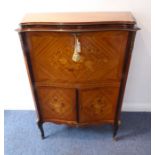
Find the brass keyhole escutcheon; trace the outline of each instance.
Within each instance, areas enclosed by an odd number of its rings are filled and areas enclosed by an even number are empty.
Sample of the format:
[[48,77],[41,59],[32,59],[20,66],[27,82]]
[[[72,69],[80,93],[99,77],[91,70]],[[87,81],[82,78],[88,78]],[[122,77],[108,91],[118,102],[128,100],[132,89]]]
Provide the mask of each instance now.
[[81,45],[77,36],[78,35],[74,35],[75,40],[74,51],[72,58],[72,59],[74,62],[78,62],[80,60],[81,46]]

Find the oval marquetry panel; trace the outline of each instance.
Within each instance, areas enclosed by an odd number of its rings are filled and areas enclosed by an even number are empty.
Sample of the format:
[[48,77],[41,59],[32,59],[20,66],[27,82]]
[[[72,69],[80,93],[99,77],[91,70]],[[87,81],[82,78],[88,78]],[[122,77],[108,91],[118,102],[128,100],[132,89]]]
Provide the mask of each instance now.
[[51,84],[52,83],[67,83],[72,84],[83,83],[100,82],[110,80],[120,81],[121,77],[123,63],[128,33],[127,31],[104,31],[102,32],[84,32],[77,35],[81,46],[80,61],[76,62],[72,61],[72,57],[74,50],[74,35],[70,33],[48,32],[29,32],[28,34],[29,40],[28,44],[30,51],[30,57],[35,80],[35,82],[39,82]]
[[79,99],[80,105],[80,111],[79,109],[80,117],[80,123],[92,123],[100,121],[110,121],[114,120],[115,110],[116,110],[117,100],[119,89],[119,87],[106,87],[102,88],[98,88],[82,90],[80,92],[80,101]]
[[75,94],[75,90],[73,89],[69,89],[45,87],[39,87],[35,90],[37,90],[37,94],[39,101],[39,105],[41,109],[41,115],[44,121],[45,120],[59,120],[72,121],[76,121],[76,103],[75,98],[76,100]]

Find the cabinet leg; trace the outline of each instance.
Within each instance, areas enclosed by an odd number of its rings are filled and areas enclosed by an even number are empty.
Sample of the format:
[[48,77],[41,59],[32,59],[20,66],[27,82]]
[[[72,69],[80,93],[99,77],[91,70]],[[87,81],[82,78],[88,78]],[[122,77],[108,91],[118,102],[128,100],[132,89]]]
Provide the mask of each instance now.
[[37,121],[37,124],[41,134],[41,138],[44,139],[45,137],[44,136],[43,123],[39,121]]
[[115,140],[117,140],[116,136],[118,131],[119,125],[118,121],[117,123],[114,123],[113,128],[113,140],[117,141]]

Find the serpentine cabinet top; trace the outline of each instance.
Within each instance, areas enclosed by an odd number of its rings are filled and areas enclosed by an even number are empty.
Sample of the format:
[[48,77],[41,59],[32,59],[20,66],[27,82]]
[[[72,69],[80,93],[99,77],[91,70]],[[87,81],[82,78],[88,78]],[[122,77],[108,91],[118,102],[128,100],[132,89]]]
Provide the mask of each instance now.
[[134,18],[130,12],[85,12],[73,13],[69,12],[71,13],[30,13],[25,16],[21,22],[21,25],[37,24],[46,25],[53,24],[57,25],[58,24],[63,25],[67,24],[71,25],[82,24],[105,24],[103,23],[110,24],[114,23],[123,24],[135,24],[136,22]]
[[133,13],[127,12],[72,12],[64,13],[60,12],[58,13],[32,13],[26,14],[20,24],[20,28],[17,29],[18,32],[37,31],[45,31],[66,32],[75,32],[90,31],[109,30],[120,30],[135,31],[139,29],[136,25],[136,21],[132,14]]

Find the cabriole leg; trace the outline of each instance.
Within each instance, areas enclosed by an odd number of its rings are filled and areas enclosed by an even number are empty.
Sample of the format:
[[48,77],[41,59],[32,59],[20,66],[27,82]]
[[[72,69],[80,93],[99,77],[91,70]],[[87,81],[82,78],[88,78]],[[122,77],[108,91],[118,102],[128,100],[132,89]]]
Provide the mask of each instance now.
[[119,123],[117,121],[115,124],[114,122],[113,129],[113,140],[117,140],[116,136],[118,131],[119,125]]
[[37,120],[37,124],[41,134],[41,138],[44,139],[45,137],[44,136],[43,123],[44,122],[38,121]]

